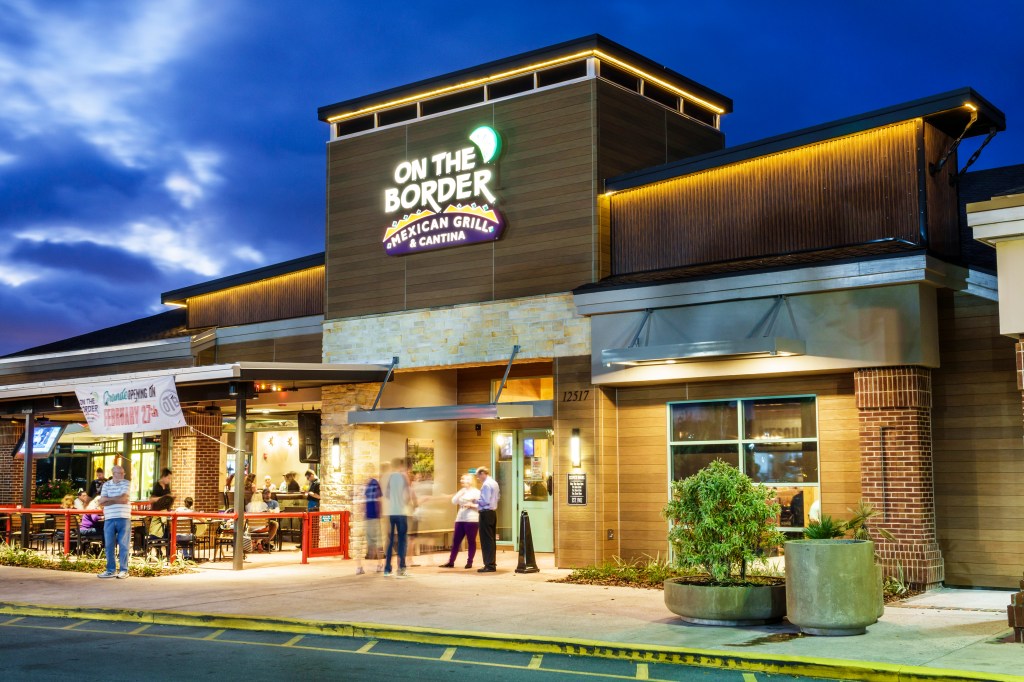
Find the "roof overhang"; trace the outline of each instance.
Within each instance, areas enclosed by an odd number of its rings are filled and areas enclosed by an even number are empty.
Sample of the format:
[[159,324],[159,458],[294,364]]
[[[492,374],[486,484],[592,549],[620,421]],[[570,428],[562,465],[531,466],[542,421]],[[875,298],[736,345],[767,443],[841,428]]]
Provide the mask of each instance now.
[[389,365],[385,363],[353,364],[286,363],[274,362],[237,362],[235,363],[135,372],[97,376],[67,378],[8,385],[0,385],[0,413],[22,410],[17,406],[37,399],[61,395],[74,395],[77,389],[92,384],[113,383],[169,376],[173,378],[178,389],[182,402],[228,397],[228,385],[232,383],[245,383],[284,382],[295,389],[319,387],[326,385],[350,383],[372,383],[385,381]]
[[553,400],[535,401],[458,405],[380,409],[372,410],[354,410],[347,413],[348,425],[453,421],[483,421],[507,419],[522,419],[538,417],[551,417],[553,413]]

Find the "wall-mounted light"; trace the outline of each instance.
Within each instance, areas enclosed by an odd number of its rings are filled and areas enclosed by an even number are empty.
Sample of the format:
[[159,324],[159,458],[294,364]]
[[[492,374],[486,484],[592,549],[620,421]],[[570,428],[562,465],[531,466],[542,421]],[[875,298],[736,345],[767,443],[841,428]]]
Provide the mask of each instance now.
[[581,465],[580,436],[580,428],[573,428],[571,433],[570,446],[571,466],[578,469]]
[[334,437],[332,441],[330,453],[331,453],[331,467],[336,470],[340,468],[340,437]]

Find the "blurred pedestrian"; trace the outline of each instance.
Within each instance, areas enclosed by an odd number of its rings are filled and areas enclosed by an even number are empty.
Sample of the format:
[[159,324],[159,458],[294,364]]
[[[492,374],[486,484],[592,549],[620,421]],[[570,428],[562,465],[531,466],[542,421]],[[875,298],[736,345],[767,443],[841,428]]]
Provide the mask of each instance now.
[[384,491],[388,501],[389,528],[385,560],[384,577],[390,576],[392,571],[392,557],[397,543],[398,565],[398,577],[407,576],[406,556],[408,537],[408,519],[410,510],[416,507],[416,499],[403,460],[396,457],[392,462],[393,471],[388,477]]
[[[379,482],[375,477],[371,476],[364,487],[363,501],[365,505],[364,527],[366,543],[366,559],[376,561],[376,572],[383,571],[381,540],[381,502],[382,492]],[[365,573],[362,563],[362,558],[357,558],[357,576]]]
[[476,551],[476,541],[479,524],[478,500],[480,499],[480,491],[473,485],[473,476],[465,473],[460,480],[462,488],[452,497],[452,503],[458,507],[454,530],[454,538],[448,561],[439,567],[446,568],[454,568],[456,558],[464,538],[467,540],[468,550],[466,569],[471,569]]

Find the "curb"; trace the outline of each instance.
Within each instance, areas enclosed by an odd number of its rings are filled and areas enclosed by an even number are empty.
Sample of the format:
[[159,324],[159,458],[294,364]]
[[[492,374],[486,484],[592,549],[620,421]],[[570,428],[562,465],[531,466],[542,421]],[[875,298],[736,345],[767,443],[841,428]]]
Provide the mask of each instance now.
[[583,639],[542,637],[353,622],[327,622],[285,618],[260,618],[251,616],[168,611],[91,608],[0,602],[0,615],[72,618],[85,620],[114,621],[227,629],[367,638],[449,646],[495,649],[538,654],[549,653],[713,668],[727,670],[880,682],[1020,682],[1021,678],[1014,675],[822,658],[781,655],[752,656],[721,651],[647,645],[632,645]]

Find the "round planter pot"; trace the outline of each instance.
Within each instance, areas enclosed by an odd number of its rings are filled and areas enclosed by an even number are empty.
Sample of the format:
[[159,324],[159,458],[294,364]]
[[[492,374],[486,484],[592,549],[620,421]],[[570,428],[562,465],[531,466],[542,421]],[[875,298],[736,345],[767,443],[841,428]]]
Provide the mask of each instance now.
[[761,625],[780,621],[785,614],[786,604],[786,585],[718,586],[690,584],[674,579],[664,581],[664,596],[666,607],[687,622],[708,625]]
[[831,540],[798,540],[785,543],[785,560],[787,591],[787,619],[805,633],[814,635],[841,636],[864,634],[867,626],[875,623],[882,612],[880,574],[875,564],[873,541],[835,539]]

